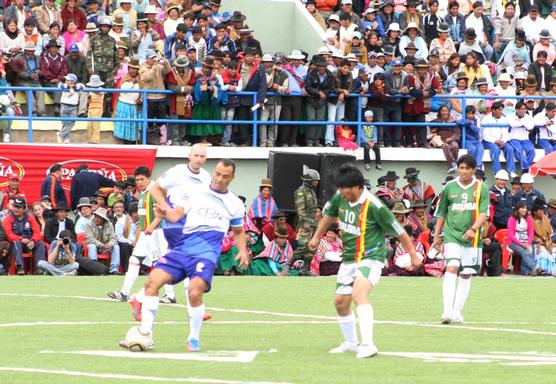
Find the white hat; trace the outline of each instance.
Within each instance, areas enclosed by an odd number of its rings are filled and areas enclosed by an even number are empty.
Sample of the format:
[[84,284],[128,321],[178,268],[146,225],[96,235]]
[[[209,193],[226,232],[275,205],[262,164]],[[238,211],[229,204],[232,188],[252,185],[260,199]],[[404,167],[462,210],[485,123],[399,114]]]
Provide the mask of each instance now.
[[509,73],[505,72],[499,76],[498,81],[499,82],[503,81],[510,82],[512,81],[511,76]]
[[339,16],[335,14],[332,14],[328,19],[329,23],[331,21],[335,21],[339,23]]
[[373,117],[374,115],[372,111],[373,110],[368,110],[366,111],[365,112],[364,117]]
[[328,54],[332,54],[332,52],[328,47],[324,46],[322,47],[320,47],[317,52],[319,55]]
[[364,13],[365,15],[370,13],[374,13],[378,11],[374,8],[372,7],[374,6],[369,6],[369,8],[367,8],[367,9]]
[[341,3],[342,5],[347,4],[353,4],[353,0],[342,0]]
[[518,71],[515,76],[516,79],[527,79],[527,73],[523,71]]
[[355,55],[356,54],[350,53],[346,56],[346,59],[349,61],[358,62],[358,60]]
[[507,171],[505,170],[500,170],[494,175],[495,179],[506,180],[504,181],[509,181],[509,176]]
[[268,53],[267,53],[263,55],[261,59],[261,62],[272,62],[274,61],[272,57],[273,56]]
[[362,37],[361,33],[358,31],[356,31],[352,34],[352,38],[356,38],[361,39]]
[[332,55],[333,58],[339,58],[344,59],[345,57],[341,52],[336,50]]
[[529,173],[524,173],[521,177],[520,181],[521,181],[522,184],[532,184],[534,183],[534,179],[532,175]]
[[397,31],[399,32],[401,30],[399,24],[397,23],[391,23],[388,28],[387,32],[390,31]]
[[288,59],[300,60],[304,60],[305,58],[306,57],[302,54],[301,50],[295,49],[294,49],[290,55],[289,54]]
[[412,28],[417,30],[418,34],[422,33],[421,32],[421,30],[418,25],[414,22],[409,22],[407,25],[406,29],[404,30],[404,34],[406,34]]
[[144,12],[146,15],[149,14],[158,14],[158,11],[157,11],[155,6],[151,5],[149,5],[145,8]]

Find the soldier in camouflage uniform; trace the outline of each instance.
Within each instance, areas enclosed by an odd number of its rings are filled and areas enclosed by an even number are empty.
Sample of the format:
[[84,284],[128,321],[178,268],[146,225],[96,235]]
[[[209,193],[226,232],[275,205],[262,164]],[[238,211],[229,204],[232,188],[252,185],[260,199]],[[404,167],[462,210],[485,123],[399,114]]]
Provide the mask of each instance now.
[[289,274],[289,270],[295,261],[300,260],[304,260],[304,267],[300,269],[300,274],[306,275],[310,275],[309,266],[313,256],[307,247],[307,243],[310,241],[317,226],[317,222],[316,215],[318,206],[317,203],[317,198],[315,190],[320,180],[320,176],[317,171],[304,166],[304,173],[302,177],[303,183],[295,192],[295,204],[298,218],[297,239],[298,245],[291,259],[284,267],[284,274]]
[[[105,88],[114,88],[114,73],[119,69],[119,60],[117,55],[116,42],[112,37],[108,35],[112,26],[112,22],[109,17],[102,17],[99,23],[100,27],[99,33],[92,38],[89,49],[87,52],[87,64],[91,75],[96,73],[105,83]],[[110,107],[112,103],[112,94],[108,93],[104,100],[105,102],[104,115],[111,115]]]

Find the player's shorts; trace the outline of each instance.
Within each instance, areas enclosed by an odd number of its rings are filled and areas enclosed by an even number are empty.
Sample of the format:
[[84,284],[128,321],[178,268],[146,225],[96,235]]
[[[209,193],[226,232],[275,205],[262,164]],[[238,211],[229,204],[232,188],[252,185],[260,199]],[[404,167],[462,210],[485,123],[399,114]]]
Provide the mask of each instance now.
[[337,277],[336,294],[343,295],[352,295],[354,281],[356,277],[363,277],[369,280],[374,288],[377,284],[380,278],[384,263],[377,260],[368,259],[364,259],[357,263],[342,263],[338,271]]
[[134,248],[132,255],[139,259],[142,264],[149,266],[153,265],[154,263],[168,251],[168,245],[164,236],[162,229],[155,229],[151,235],[147,235],[143,232],[140,233],[139,238]]
[[176,284],[187,278],[193,279],[195,277],[199,277],[205,281],[207,285],[205,292],[210,291],[213,276],[216,266],[212,261],[204,258],[188,256],[182,252],[170,251],[158,260],[155,267],[164,271],[171,275],[173,279],[171,284]]
[[482,263],[482,248],[466,247],[456,243],[444,243],[444,252],[446,260],[446,267],[459,267],[462,274],[479,274]]

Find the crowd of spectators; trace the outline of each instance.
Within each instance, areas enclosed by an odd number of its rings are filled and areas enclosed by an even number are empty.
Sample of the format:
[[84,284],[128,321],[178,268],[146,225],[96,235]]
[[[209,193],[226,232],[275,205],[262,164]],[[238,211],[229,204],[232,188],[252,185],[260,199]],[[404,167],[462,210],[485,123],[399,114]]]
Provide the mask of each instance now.
[[[120,274],[126,271],[140,231],[141,208],[138,204],[139,195],[150,185],[151,171],[142,165],[127,180],[115,182],[89,170],[83,163],[72,180],[69,204],[61,185],[62,164],[55,164],[43,181],[40,201],[31,203],[26,200],[25,186],[19,186],[19,178],[11,178],[8,186],[0,191],[0,275],[10,270],[19,275],[31,273],[69,276],[79,274]],[[264,178],[259,185],[259,193],[250,203],[240,196],[246,205],[244,226],[248,236],[248,247],[254,262],[245,270],[240,269],[235,258],[237,252],[231,231],[224,239],[218,273],[224,274],[277,275],[328,275],[336,273],[342,258],[342,240],[338,226],[332,226],[323,237],[315,254],[302,245],[303,230],[319,221],[322,210],[317,206],[309,207],[310,201],[316,201],[317,174],[305,180],[295,194],[297,214],[281,210],[273,197],[273,186],[270,179]],[[501,257],[504,246],[514,254],[513,271],[528,275],[556,274],[556,198],[547,199],[534,185],[535,179],[528,173],[512,179],[505,170],[498,170],[490,189],[490,209],[489,220],[483,229],[485,266],[488,275],[496,276],[502,273]],[[383,273],[389,275],[422,275],[441,276],[444,268],[444,255],[430,250],[435,223],[434,209],[442,194],[425,181],[419,169],[408,167],[403,175],[404,185],[398,184],[400,178],[393,170],[378,178],[376,187],[366,186],[387,205],[412,238],[425,263],[419,270],[410,273],[406,268],[409,264],[407,253],[392,237],[388,247],[388,258]],[[489,183],[483,171],[477,169],[476,178],[483,182]],[[454,176],[448,176],[444,184],[453,180]],[[135,183],[135,177],[144,181]]]
[[[33,112],[37,115],[53,114],[68,118],[110,116],[131,119],[115,123],[114,136],[126,143],[136,143],[141,136],[142,103],[147,103],[148,117],[205,120],[227,120],[227,124],[198,123],[184,124],[149,123],[148,142],[154,144],[188,145],[192,142],[229,146],[248,146],[252,141],[250,125],[232,122],[250,120],[257,109],[260,122],[257,140],[259,147],[290,146],[341,146],[349,150],[357,149],[356,136],[362,147],[373,150],[380,168],[379,147],[439,147],[445,152],[449,170],[453,170],[456,151],[462,147],[475,154],[480,165],[485,148],[497,159],[501,151],[506,155],[508,172],[513,175],[515,159],[526,172],[533,148],[541,148],[547,153],[555,150],[554,99],[527,98],[537,96],[556,96],[555,55],[556,7],[549,1],[392,0],[376,1],[350,0],[303,0],[305,7],[323,29],[327,44],[314,53],[295,48],[291,53],[273,52],[272,47],[262,47],[241,11],[230,9],[234,3],[222,4],[221,0],[173,0],[166,3],[154,0],[105,2],[66,0],[63,5],[51,0],[38,4],[15,0],[5,8],[0,42],[2,84],[61,88],[65,92],[50,92],[55,107],[47,112],[44,91],[34,92]],[[380,126],[357,132],[354,125],[342,126],[341,122],[358,120],[358,99],[349,95],[361,95],[362,116],[371,115],[374,123],[421,123],[413,126]],[[149,93],[144,101],[140,93],[103,93],[102,88],[170,90],[175,93]],[[10,91],[0,102],[6,115],[22,113]],[[70,144],[73,121],[66,121],[56,140]],[[99,123],[89,122],[88,142],[100,143]],[[300,120],[339,122],[302,126],[275,122]],[[493,99],[474,98],[463,101],[459,98],[433,98],[440,94],[463,96],[501,96]],[[4,142],[10,141],[10,122],[4,129]],[[256,97],[234,94],[240,91],[256,92]],[[452,125],[426,127],[427,121]],[[100,92],[82,92],[84,85]],[[520,100],[503,98],[517,95],[525,97]],[[492,107],[502,105],[500,113]]]

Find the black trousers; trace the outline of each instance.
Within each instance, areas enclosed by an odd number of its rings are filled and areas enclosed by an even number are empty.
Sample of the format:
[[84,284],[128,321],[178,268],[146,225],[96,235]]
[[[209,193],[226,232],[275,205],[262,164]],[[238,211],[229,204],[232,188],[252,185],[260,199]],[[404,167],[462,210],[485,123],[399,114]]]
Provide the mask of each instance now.
[[500,276],[502,271],[501,264],[501,250],[500,245],[497,241],[492,241],[488,246],[486,245],[483,246],[483,255],[487,254],[489,255],[488,259],[484,258],[484,262],[486,271],[488,276]]
[[[149,119],[167,119],[166,108],[166,102],[165,98],[160,100],[148,100],[148,111],[147,109]],[[157,123],[149,123],[149,126],[162,125],[166,123],[155,124]]]
[[[427,130],[426,126],[416,126],[414,127],[405,127],[404,138],[404,144],[407,146],[412,146],[415,141],[419,147],[426,147],[426,136]],[[425,114],[420,114],[418,115],[404,116],[403,120],[406,122],[425,123]]]
[[[250,132],[252,129],[252,125],[246,124],[238,124],[239,131],[240,135],[240,142],[236,144],[251,144],[250,138],[251,136]],[[240,106],[236,108],[236,112],[235,119],[238,120],[252,120],[252,114],[251,107],[249,106],[240,105]]]
[[[371,163],[370,156],[370,151],[369,144],[367,143],[363,143],[365,144],[362,144],[364,159],[364,164],[369,164]],[[377,143],[375,143],[372,149],[375,155],[376,163],[379,164],[381,163],[381,159],[380,148]]]
[[128,270],[129,259],[132,254],[133,249],[131,245],[127,243],[119,242],[118,243],[120,250],[120,265],[122,266],[124,273]]
[[[302,97],[297,96],[293,97],[282,97],[282,108],[280,116],[280,120],[285,121],[299,121],[301,117],[303,101]],[[278,142],[281,144],[286,144],[291,145],[296,144],[298,133],[298,125],[278,125]]]

